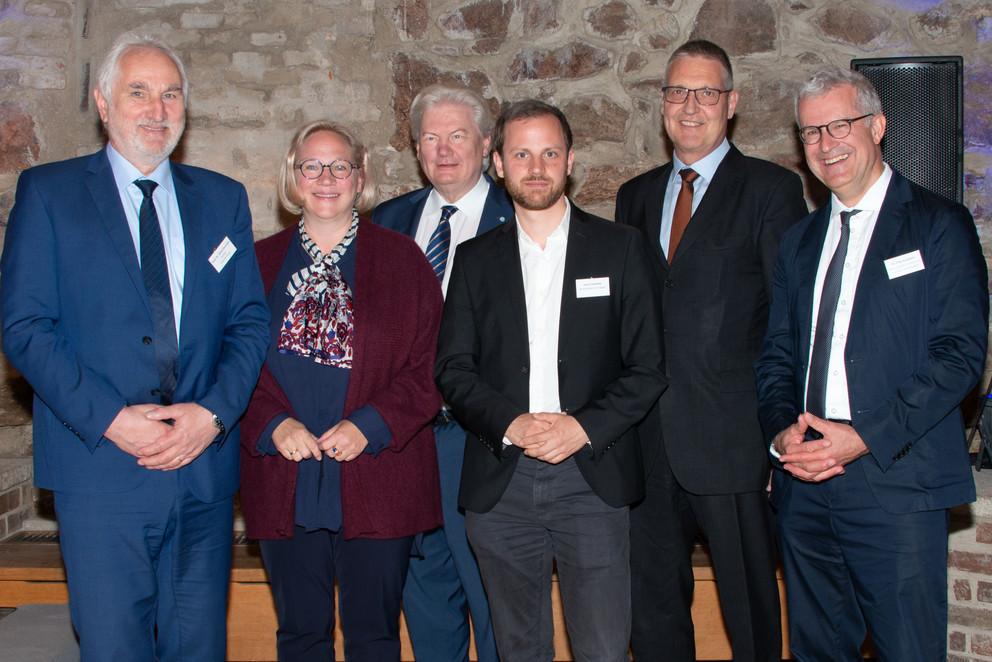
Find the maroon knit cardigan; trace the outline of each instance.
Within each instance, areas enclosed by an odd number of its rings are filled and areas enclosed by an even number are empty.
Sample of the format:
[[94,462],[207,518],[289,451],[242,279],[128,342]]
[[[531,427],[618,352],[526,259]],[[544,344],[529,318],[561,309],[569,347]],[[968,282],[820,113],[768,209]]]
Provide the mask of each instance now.
[[[393,433],[390,444],[376,456],[365,453],[341,466],[341,489],[344,537],[395,538],[433,529],[442,524],[438,470],[432,422],[442,403],[432,376],[443,300],[438,282],[419,248],[410,238],[362,219],[353,249],[357,251],[354,289],[354,336],[353,361],[344,410],[345,416],[367,403],[375,407]],[[291,537],[294,526],[295,489],[298,465],[278,455],[263,455],[255,449],[259,437],[271,420],[283,412],[293,416],[291,405],[265,365],[241,425],[241,505],[249,538],[271,539]],[[256,251],[266,292],[271,289],[297,230],[295,226],[256,243]]]

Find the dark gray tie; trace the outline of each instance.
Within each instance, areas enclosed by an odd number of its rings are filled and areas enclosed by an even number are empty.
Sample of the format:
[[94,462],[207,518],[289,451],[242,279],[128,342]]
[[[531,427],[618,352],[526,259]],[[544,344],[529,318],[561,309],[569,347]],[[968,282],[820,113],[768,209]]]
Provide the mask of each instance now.
[[821,418],[826,418],[826,407],[825,400],[835,318],[841,287],[842,278],[850,237],[850,218],[862,210],[853,210],[840,212],[841,228],[840,241],[829,263],[824,279],[820,297],[815,335],[809,367],[806,403],[806,410]]
[[143,178],[134,182],[142,192],[143,198],[139,212],[140,256],[142,273],[151,311],[155,337],[151,341],[154,345],[156,365],[159,375],[158,395],[162,404],[171,404],[176,385],[178,346],[172,297],[164,246],[158,218],[152,196],[158,183]]

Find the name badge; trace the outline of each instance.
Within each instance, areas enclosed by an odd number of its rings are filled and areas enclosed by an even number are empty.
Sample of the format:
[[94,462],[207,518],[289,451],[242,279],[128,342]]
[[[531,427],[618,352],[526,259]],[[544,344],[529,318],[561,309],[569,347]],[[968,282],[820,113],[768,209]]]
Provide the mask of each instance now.
[[585,298],[602,297],[610,295],[610,288],[609,277],[593,277],[595,278],[576,279],[576,298],[580,299]]
[[209,262],[216,272],[220,273],[237,250],[235,246],[226,235],[224,238],[209,257]]
[[913,273],[924,270],[925,268],[920,251],[916,250],[911,252],[884,260],[884,265],[890,280],[895,279]]

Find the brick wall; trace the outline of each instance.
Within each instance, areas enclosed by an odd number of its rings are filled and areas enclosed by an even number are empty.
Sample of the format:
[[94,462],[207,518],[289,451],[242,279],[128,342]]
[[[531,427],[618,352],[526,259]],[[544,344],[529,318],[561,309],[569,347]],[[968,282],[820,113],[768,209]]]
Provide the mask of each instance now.
[[33,510],[34,490],[32,482],[31,463],[29,459],[0,459],[0,540],[20,530],[25,519],[31,516]]
[[955,509],[952,513],[951,535],[949,543],[948,598],[949,604],[948,661],[953,662],[992,661],[992,468],[975,474],[979,495],[979,500],[967,507]]

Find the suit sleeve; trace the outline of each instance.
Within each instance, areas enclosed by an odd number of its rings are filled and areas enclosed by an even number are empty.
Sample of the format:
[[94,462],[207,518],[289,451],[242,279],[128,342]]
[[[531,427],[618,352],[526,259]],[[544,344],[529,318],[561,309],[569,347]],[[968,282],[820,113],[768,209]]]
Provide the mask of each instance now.
[[2,286],[0,290],[3,324],[3,349],[14,367],[28,380],[38,397],[49,407],[68,429],[75,433],[91,451],[96,449],[104,433],[127,401],[111,384],[79,361],[60,317],[59,277],[54,222],[38,189],[33,172],[29,170],[20,175],[14,206],[9,217],[2,261]]
[[960,205],[939,211],[940,216],[933,224],[926,254],[928,334],[926,363],[899,386],[889,399],[870,410],[855,413],[855,427],[883,471],[891,466],[899,452],[926,435],[929,430],[957,407],[980,377],[986,357],[989,307],[987,268],[971,215]]
[[502,439],[509,426],[518,416],[527,413],[526,409],[515,404],[481,378],[480,371],[480,333],[466,271],[465,250],[461,248],[454,257],[438,342],[438,350],[435,374],[438,385],[445,400],[452,408],[461,423],[480,439],[489,440],[489,447],[502,451]]
[[245,410],[257,380],[269,341],[269,318],[253,244],[250,212],[245,188],[238,184],[233,241],[238,250],[233,258],[235,275],[228,304],[227,322],[224,329],[220,353],[214,372],[214,380],[198,403],[218,416],[230,431]]
[[755,366],[759,418],[767,443],[771,442],[777,434],[796,421],[801,410],[797,401],[796,364],[802,362],[795,354],[794,322],[788,275],[793,272],[794,243],[787,240],[783,244],[775,264],[772,280],[768,326],[760,355]]
[[651,271],[649,254],[639,236],[630,232],[621,285],[620,348],[622,369],[619,375],[604,388],[600,396],[572,413],[589,438],[595,453],[600,453],[629,429],[641,421],[666,388],[667,380],[665,376],[661,300],[657,281]]
[[781,240],[786,230],[809,214],[804,197],[801,180],[794,172],[783,171],[780,177],[771,185],[759,217],[760,226],[757,239],[767,293],[773,290],[773,275]]

